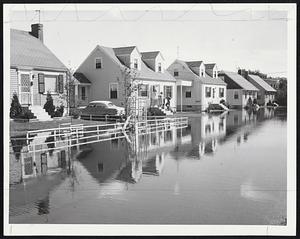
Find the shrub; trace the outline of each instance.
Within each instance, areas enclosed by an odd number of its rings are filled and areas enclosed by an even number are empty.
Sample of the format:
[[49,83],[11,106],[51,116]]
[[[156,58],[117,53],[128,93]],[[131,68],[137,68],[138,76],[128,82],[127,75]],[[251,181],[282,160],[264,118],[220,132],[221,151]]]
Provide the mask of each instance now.
[[70,108],[69,116],[71,116],[75,119],[77,119],[80,115],[80,110],[76,108]]
[[64,110],[64,106],[63,105],[59,105],[61,106],[57,107],[53,115],[53,117],[62,117],[63,115]]
[[16,93],[14,93],[13,96],[10,108],[10,118],[19,118],[21,116],[22,112],[22,108],[20,103],[18,99],[18,97]]
[[47,95],[46,102],[43,108],[44,108],[47,113],[52,117],[53,117],[55,111],[55,107],[53,103],[53,99],[49,91],[48,90]]
[[256,97],[253,101],[253,104],[258,104]]
[[32,112],[27,108],[24,108],[23,107],[22,112],[19,118],[26,119],[31,119],[36,118]]
[[158,108],[149,108],[147,114],[149,116],[165,116],[165,114]]

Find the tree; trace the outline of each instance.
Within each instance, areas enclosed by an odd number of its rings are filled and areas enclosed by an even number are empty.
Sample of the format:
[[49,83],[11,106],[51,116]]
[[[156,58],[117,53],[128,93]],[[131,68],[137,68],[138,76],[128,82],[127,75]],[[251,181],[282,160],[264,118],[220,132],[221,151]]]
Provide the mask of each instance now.
[[137,79],[138,74],[136,70],[126,67],[121,66],[120,68],[121,74],[121,78],[118,78],[118,82],[120,83],[123,97],[124,101],[125,115],[127,117],[130,115],[134,114],[134,112],[132,112],[131,107],[130,107],[132,103],[135,104],[138,96],[139,85],[140,86],[138,78]]
[[47,93],[46,102],[43,108],[44,108],[47,113],[52,117],[53,117],[55,111],[55,107],[53,103],[53,99],[50,92],[48,91]]
[[284,79],[280,79],[279,84],[275,97],[275,101],[280,105],[286,106],[287,104],[287,81]]
[[22,108],[20,103],[18,99],[18,97],[16,93],[14,93],[13,96],[10,108],[10,118],[19,118],[17,117],[21,116],[22,112]]

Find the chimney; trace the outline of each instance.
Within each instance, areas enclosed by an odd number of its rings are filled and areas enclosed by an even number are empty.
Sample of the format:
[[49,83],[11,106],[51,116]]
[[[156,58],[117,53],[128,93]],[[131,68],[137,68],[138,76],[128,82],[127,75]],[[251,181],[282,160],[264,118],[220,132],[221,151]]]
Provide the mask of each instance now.
[[39,23],[35,24],[32,24],[31,26],[31,30],[30,34],[37,38],[42,42],[43,42],[43,25]]

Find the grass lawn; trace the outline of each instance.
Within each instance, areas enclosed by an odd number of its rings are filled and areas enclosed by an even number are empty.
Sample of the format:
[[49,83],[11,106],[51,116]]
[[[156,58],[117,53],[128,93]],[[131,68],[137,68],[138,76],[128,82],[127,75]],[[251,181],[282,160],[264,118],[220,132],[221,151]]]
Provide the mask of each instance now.
[[47,129],[54,128],[58,128],[60,124],[65,123],[77,124],[90,125],[94,125],[105,124],[105,122],[103,121],[93,121],[77,119],[72,119],[68,118],[66,119],[56,120],[56,119],[52,121],[29,122],[20,122],[10,121],[10,137],[24,136],[25,135],[27,131],[34,130]]

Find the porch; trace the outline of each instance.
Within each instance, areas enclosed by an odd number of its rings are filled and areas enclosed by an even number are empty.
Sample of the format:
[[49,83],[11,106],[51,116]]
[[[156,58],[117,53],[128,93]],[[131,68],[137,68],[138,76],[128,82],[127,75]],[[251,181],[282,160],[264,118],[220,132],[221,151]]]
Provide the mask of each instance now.
[[[192,81],[182,80],[177,80],[176,83],[177,90],[178,92],[177,101],[180,101],[178,102],[177,102],[177,106],[179,106],[179,109],[181,113],[183,110],[183,91],[184,87],[192,87]],[[186,99],[187,97],[191,98],[191,91],[189,96],[188,94],[187,96],[186,94]]]

